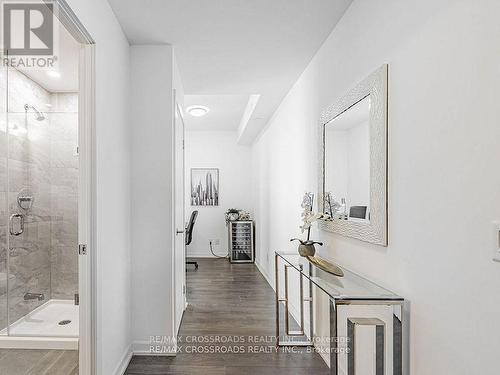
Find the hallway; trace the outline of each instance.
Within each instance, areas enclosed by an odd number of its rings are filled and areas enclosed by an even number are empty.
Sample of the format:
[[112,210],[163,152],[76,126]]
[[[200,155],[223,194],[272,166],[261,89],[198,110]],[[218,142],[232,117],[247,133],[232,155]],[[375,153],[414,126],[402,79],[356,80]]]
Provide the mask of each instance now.
[[[186,274],[189,307],[185,311],[180,331],[181,343],[181,352],[175,357],[134,356],[126,370],[126,375],[153,374],[199,374],[208,375],[253,374],[266,375],[271,374],[318,375],[329,374],[328,368],[317,353],[291,353],[275,352],[275,342],[269,339],[275,335],[275,323],[274,292],[254,264],[230,264],[226,259],[199,259],[199,268],[196,272],[190,268]],[[209,342],[194,344],[193,341],[214,340],[218,338],[226,343],[213,343]],[[219,348],[219,353],[213,353]]]

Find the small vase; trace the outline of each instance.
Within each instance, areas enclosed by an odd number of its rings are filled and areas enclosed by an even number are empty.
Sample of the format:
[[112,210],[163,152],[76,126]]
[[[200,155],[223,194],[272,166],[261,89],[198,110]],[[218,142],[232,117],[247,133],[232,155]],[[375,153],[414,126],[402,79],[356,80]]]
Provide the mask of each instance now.
[[299,244],[298,249],[298,253],[303,257],[305,257],[314,256],[315,252],[315,248],[314,244]]

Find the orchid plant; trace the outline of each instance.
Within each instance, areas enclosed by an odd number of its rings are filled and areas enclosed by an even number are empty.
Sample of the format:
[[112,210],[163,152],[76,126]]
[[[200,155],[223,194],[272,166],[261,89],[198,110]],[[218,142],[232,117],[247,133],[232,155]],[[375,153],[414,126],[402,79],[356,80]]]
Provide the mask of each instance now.
[[303,245],[311,245],[318,244],[322,247],[323,243],[316,241],[310,240],[311,227],[313,223],[319,220],[330,220],[331,218],[329,214],[323,213],[314,213],[313,210],[314,193],[306,192],[303,198],[301,205],[303,211],[301,215],[303,224],[300,227],[302,233],[307,232],[307,239],[303,240],[298,238],[291,239],[291,241],[299,241]]

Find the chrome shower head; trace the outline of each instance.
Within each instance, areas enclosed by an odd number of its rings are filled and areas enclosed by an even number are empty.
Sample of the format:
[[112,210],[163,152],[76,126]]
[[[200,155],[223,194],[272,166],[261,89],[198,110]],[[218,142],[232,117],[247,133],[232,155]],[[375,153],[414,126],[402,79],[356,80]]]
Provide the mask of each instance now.
[[24,109],[25,107],[26,114],[30,108],[33,110],[36,116],[36,120],[38,121],[42,121],[46,118],[44,114],[36,108],[35,107],[31,105],[25,104]]

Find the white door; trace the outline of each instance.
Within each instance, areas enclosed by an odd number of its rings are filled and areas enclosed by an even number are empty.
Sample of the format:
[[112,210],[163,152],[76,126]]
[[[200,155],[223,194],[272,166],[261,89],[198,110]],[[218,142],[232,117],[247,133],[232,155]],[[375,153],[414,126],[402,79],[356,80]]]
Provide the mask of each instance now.
[[174,247],[175,306],[175,327],[176,333],[178,333],[183,313],[186,305],[185,270],[185,227],[184,204],[185,200],[184,187],[184,124],[181,111],[179,106],[176,102],[175,108],[174,135],[175,139],[174,172],[174,208],[175,234]]

